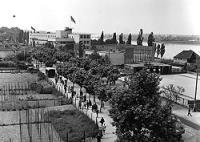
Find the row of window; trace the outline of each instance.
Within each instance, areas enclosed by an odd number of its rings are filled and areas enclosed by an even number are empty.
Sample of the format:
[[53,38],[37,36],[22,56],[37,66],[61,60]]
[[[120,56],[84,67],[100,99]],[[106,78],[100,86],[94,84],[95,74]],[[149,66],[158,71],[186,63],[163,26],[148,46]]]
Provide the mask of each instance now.
[[32,37],[49,37],[47,38],[54,37],[55,39],[56,35],[52,35],[42,34],[35,34],[33,35],[29,35]]
[[85,38],[89,39],[90,37],[90,35],[80,35],[80,38]]
[[83,41],[84,44],[89,44],[91,42],[89,41]]

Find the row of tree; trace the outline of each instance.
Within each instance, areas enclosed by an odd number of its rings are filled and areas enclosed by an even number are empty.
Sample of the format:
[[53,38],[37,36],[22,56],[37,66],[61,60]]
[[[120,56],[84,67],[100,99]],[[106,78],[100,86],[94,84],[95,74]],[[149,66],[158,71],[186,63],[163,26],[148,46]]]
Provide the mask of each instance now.
[[[111,39],[108,39],[104,40],[104,32],[102,31],[100,38],[97,40],[92,40],[92,45],[97,45],[112,44],[118,44],[117,36],[116,33],[113,33],[113,35]],[[128,38],[126,42],[125,42],[123,37],[123,33],[122,32],[119,36],[119,44],[126,44],[130,45],[131,44],[132,36],[130,33],[128,36]]]
[[[119,70],[115,67],[111,65],[107,57],[102,57],[97,53],[95,52],[88,57],[90,58],[80,58],[72,56],[66,59],[63,55],[59,55],[60,57],[55,58],[55,55],[63,51],[56,50],[56,49],[47,47],[43,47],[40,51],[44,50],[45,51],[41,54],[38,53],[34,54],[35,58],[40,59],[40,61],[45,62],[53,58],[62,62],[56,64],[57,71],[59,75],[63,76],[69,79],[74,83],[76,83],[85,88],[87,92],[95,97],[96,95],[102,101],[110,101],[111,107],[110,114],[113,119],[114,123],[112,124],[116,126],[116,132],[120,142],[125,142],[129,141],[134,142],[161,142],[159,141],[168,142],[174,142],[178,141],[176,134],[176,121],[173,117],[171,111],[171,107],[170,103],[162,104],[161,101],[159,83],[161,79],[157,74],[151,73],[144,71],[131,75],[125,86],[118,86],[114,85],[120,74]],[[102,83],[102,78],[106,78],[107,82],[106,84]],[[64,54],[70,52],[65,52]],[[59,58],[63,56],[60,60]]]
[[17,42],[16,41],[20,43],[23,43],[28,44],[29,40],[29,31],[24,31],[20,29],[17,27],[8,28],[6,27],[1,27],[0,30],[0,40],[5,41],[13,41]]
[[29,32],[27,31],[20,30],[18,38],[18,42],[21,43],[28,44],[29,42]]

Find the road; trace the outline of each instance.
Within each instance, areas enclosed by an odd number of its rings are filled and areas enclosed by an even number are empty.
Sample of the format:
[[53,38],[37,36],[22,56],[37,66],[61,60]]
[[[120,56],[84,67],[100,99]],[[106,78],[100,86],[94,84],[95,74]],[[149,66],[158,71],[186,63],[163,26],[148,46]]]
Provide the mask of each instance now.
[[200,142],[200,131],[186,125],[184,125],[185,129],[185,132],[182,136],[182,140],[183,138],[184,142]]

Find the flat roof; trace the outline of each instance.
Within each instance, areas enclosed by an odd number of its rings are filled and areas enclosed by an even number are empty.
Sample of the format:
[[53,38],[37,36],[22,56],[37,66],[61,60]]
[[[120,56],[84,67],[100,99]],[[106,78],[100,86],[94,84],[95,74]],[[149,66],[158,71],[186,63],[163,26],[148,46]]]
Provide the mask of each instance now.
[[[134,64],[124,64],[131,67],[144,67],[144,64],[146,63],[136,63]],[[155,62],[151,62],[151,65],[156,66],[166,66],[170,67],[171,65],[161,63]]]

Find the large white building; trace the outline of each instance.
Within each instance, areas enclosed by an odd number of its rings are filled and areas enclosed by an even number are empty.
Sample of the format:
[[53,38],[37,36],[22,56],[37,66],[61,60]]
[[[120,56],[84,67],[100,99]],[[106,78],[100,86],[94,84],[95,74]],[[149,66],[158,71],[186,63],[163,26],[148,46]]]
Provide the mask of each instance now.
[[68,29],[64,31],[65,30],[58,30],[55,32],[44,32],[46,31],[35,32],[29,33],[29,43],[31,46],[35,42],[36,45],[41,45],[46,43],[47,42],[53,42],[55,44],[65,44],[69,42],[74,42],[74,39],[70,38],[68,35],[72,33],[72,31],[69,27]]
[[74,42],[78,44],[79,44],[80,41],[84,44],[86,49],[90,48],[91,46],[91,34],[79,33],[72,33],[72,29],[68,28],[65,29],[67,30],[58,30],[55,32],[46,32],[42,31],[33,33],[29,33],[29,43],[31,46],[35,42],[36,45],[41,45],[46,43],[47,42],[53,42],[55,44],[65,44],[70,42]]
[[85,45],[85,49],[89,49],[91,46],[91,34],[81,33],[71,33],[73,34],[69,34],[69,37],[73,39],[74,39],[75,43],[79,44],[79,42],[81,42]]

